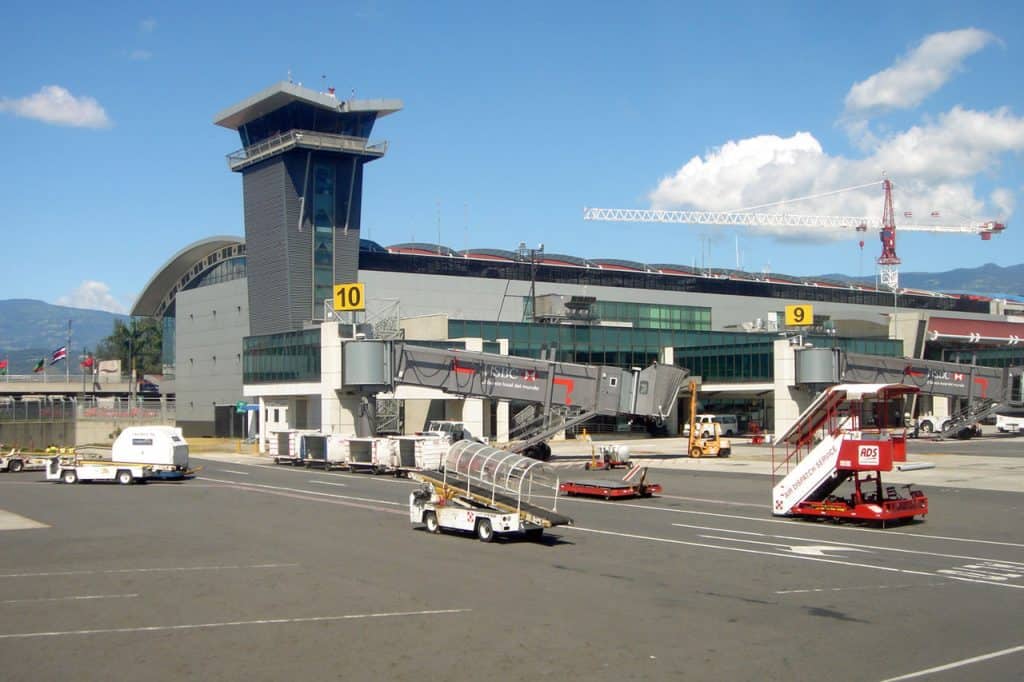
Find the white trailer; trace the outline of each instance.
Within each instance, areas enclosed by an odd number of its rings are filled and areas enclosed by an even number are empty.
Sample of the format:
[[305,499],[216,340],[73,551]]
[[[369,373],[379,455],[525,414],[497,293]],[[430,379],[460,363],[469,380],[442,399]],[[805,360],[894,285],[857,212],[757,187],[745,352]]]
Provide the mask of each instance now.
[[74,483],[81,481],[115,481],[126,484],[153,479],[180,479],[188,474],[189,450],[180,428],[165,426],[126,427],[112,446],[109,458],[95,454],[86,455],[79,453],[53,456],[46,466],[46,480]]
[[502,511],[477,502],[469,498],[458,496],[446,500],[437,494],[432,486],[427,485],[410,493],[410,521],[415,524],[423,523],[429,533],[439,533],[442,529],[471,532],[484,542],[491,542],[497,534],[522,533],[531,538],[539,537],[543,532],[543,527],[521,519],[519,513]]
[[17,473],[23,471],[40,471],[45,469],[48,461],[47,453],[37,452],[28,452],[20,450],[16,448],[12,448],[6,453],[0,452],[0,472],[4,472]]

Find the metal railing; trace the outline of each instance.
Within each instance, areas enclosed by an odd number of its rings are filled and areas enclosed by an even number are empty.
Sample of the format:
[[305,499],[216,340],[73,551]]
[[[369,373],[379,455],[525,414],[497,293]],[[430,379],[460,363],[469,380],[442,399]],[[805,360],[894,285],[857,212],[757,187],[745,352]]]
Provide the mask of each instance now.
[[40,373],[31,374],[0,375],[0,388],[9,383],[23,383],[65,385],[73,388],[80,387],[84,384],[90,389],[95,383],[101,386],[109,384],[125,384],[130,383],[131,379],[129,375],[113,374],[77,374],[73,373],[69,375],[52,373],[48,374]]
[[388,146],[387,142],[372,143],[366,138],[303,130],[291,130],[266,139],[238,150],[227,155],[227,161],[230,169],[235,171],[274,155],[295,147],[349,152],[378,157],[385,154]]

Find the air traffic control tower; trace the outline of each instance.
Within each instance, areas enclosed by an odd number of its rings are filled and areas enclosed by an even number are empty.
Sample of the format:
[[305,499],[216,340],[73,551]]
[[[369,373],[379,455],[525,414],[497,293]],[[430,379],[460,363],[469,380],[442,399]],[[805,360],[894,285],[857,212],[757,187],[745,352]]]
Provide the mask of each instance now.
[[333,297],[333,284],[357,282],[363,171],[364,164],[385,155],[387,143],[370,143],[369,136],[377,118],[401,110],[400,99],[338,100],[332,90],[324,94],[290,82],[280,82],[219,113],[214,123],[238,131],[243,148],[227,156],[230,170],[242,173],[250,324],[250,335],[261,335],[301,329],[323,319],[323,301]]

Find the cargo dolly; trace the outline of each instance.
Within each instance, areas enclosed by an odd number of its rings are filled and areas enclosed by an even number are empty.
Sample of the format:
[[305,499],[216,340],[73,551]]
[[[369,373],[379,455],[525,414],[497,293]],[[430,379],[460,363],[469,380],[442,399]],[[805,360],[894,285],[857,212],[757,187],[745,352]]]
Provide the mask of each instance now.
[[587,480],[565,481],[560,484],[559,491],[569,496],[578,496],[602,498],[606,500],[642,497],[650,497],[663,491],[660,484],[646,483],[647,467],[634,466],[624,477],[621,481],[605,480]]

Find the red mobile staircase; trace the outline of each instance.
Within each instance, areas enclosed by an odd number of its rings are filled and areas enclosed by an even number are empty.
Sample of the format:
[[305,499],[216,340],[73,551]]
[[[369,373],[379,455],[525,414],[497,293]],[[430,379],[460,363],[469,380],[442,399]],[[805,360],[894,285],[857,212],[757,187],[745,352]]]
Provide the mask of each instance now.
[[[930,468],[930,464],[920,463],[908,464],[906,458],[906,432],[903,427],[891,428],[889,423],[899,423],[895,416],[904,412],[890,408],[890,403],[919,390],[915,387],[899,384],[844,384],[828,388],[820,394],[788,430],[777,439],[773,447],[773,477],[772,514],[780,516],[797,516],[880,521],[907,520],[928,514],[928,502],[923,493],[906,485],[908,496],[901,495],[894,486],[883,486],[881,474],[897,468],[903,470]],[[852,481],[852,493],[845,497],[834,494],[846,481]],[[776,457],[776,449],[783,446],[786,454]]]

